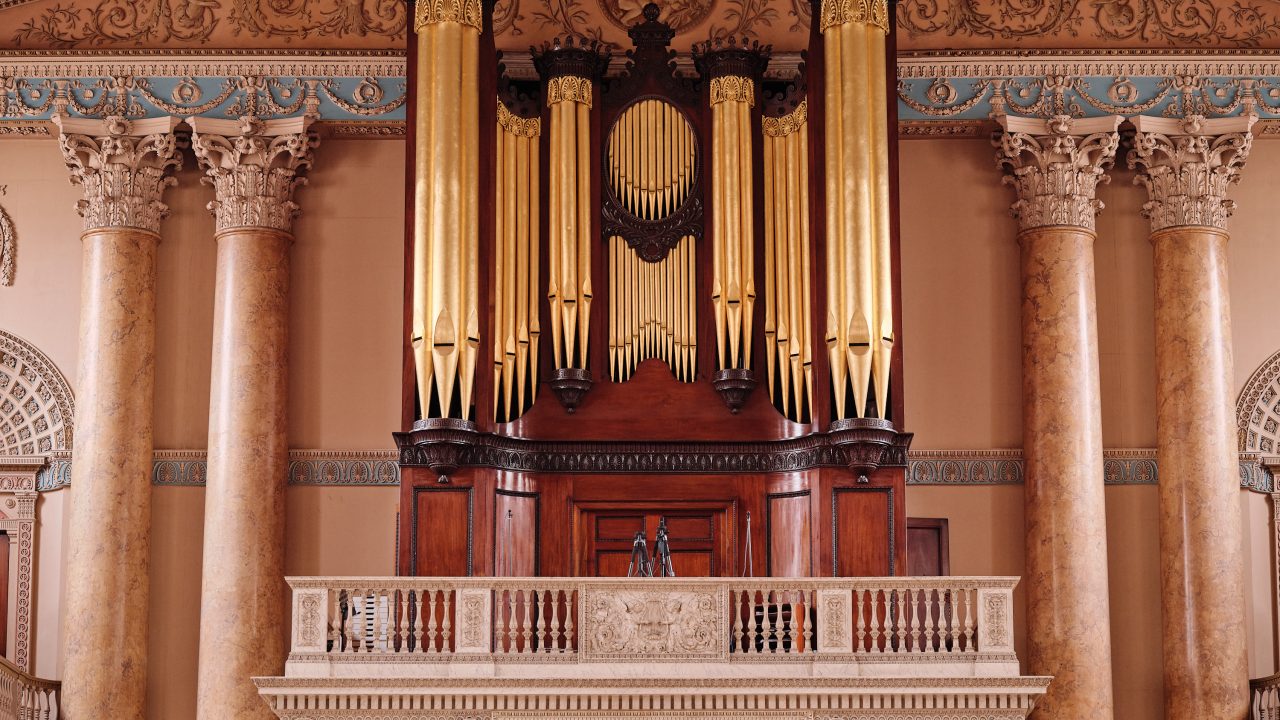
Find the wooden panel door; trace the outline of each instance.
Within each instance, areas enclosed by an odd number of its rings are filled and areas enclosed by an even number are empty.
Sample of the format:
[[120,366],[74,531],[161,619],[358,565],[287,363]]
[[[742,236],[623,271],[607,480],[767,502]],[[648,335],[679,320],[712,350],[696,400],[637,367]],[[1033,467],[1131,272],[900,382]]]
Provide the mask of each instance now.
[[950,574],[949,563],[949,551],[948,520],[943,518],[908,518],[907,536],[908,574],[912,576],[944,576]]
[[833,534],[833,575],[837,577],[882,577],[896,574],[895,551],[893,544],[894,495],[892,488],[876,487],[836,487],[832,492]]
[[658,525],[665,517],[673,567],[678,577],[713,577],[732,573],[729,507],[721,506],[679,507],[625,506],[580,508],[578,515],[577,567],[580,575],[594,577],[626,577],[631,560],[634,537],[637,532],[644,532],[648,556],[653,559]]

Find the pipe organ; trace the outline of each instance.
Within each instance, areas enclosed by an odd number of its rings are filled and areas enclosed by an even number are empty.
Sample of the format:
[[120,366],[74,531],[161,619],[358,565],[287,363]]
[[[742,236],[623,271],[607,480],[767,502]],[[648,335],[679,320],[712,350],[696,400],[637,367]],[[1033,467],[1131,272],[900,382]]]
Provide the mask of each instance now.
[[410,55],[413,118],[408,175],[414,212],[406,231],[406,424],[395,436],[402,455],[399,572],[411,575],[624,575],[636,536],[653,545],[660,526],[677,575],[891,575],[905,572],[905,463],[911,436],[901,429],[900,329],[895,325],[894,149],[887,137],[892,45],[884,3],[816,2],[805,70],[796,76],[767,75],[773,48],[723,35],[694,44],[687,60],[671,49],[674,32],[655,3],[645,6],[624,56],[589,39],[561,38],[531,51],[536,76],[504,77],[493,45],[491,0],[475,5],[419,5]]

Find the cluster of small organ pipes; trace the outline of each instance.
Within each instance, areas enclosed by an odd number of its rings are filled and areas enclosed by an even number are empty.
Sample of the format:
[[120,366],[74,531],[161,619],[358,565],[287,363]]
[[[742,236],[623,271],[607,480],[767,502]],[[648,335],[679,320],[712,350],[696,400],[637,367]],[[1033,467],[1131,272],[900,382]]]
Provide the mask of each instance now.
[[660,261],[651,263],[644,260],[620,238],[615,236],[609,239],[609,354],[611,377],[616,383],[629,379],[641,361],[656,357],[668,365],[677,379],[683,382],[694,382],[696,366],[696,242],[694,237],[686,237]]
[[[881,2],[823,7],[825,117],[826,299],[825,337],[832,380],[835,418],[886,416],[893,334],[884,48],[887,14]],[[532,404],[537,385],[540,212],[544,202],[549,219],[547,292],[555,368],[587,369],[592,289],[593,218],[590,147],[591,79],[554,77],[548,86],[549,163],[545,196],[538,182],[541,132],[499,107],[494,300],[495,419],[513,420]],[[478,332],[477,53],[475,27],[443,21],[418,32],[457,35],[427,40],[418,71],[417,162],[413,335],[423,416],[471,418]],[[710,166],[712,288],[699,288],[696,271],[698,238],[686,237],[658,263],[645,261],[619,237],[607,237],[609,376],[625,382],[644,358],[662,358],[681,382],[696,380],[697,293],[710,292],[714,312],[717,367],[751,369],[752,306],[756,298],[751,79],[730,76],[712,79]],[[788,117],[763,119],[764,285],[767,386],[776,407],[791,420],[806,422],[814,406],[812,289],[813,262],[808,213],[808,125],[803,104]],[[610,131],[604,178],[625,208],[640,220],[657,221],[679,210],[690,197],[698,174],[699,144],[693,129],[677,107],[648,97],[626,109]]]
[[592,221],[590,135],[591,80],[563,75],[550,81],[560,87],[559,91],[548,91],[550,118],[549,217],[549,260],[548,297],[550,305],[553,352],[556,368],[587,368],[590,311],[592,302]]
[[756,293],[754,275],[754,208],[751,113],[754,97],[754,85],[749,78],[726,76],[711,79],[712,139],[712,197],[713,281],[712,294],[716,333],[718,369],[751,369],[751,334]]
[[502,103],[497,102],[496,170],[495,281],[493,285],[494,313],[494,413],[497,420],[509,420],[519,416],[531,405],[536,395],[540,330],[539,310],[540,304],[539,268],[540,258],[540,177],[539,144],[541,133],[541,119],[524,119],[511,114]]
[[776,407],[787,417],[799,422],[808,416],[813,404],[811,282],[811,254],[809,246],[808,132],[807,103],[782,118],[764,118],[763,123],[765,296],[765,319],[767,385]]

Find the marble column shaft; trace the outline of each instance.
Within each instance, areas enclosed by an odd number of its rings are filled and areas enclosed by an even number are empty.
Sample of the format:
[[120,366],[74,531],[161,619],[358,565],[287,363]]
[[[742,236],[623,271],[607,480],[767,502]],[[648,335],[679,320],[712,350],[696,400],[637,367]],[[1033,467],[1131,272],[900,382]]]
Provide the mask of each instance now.
[[1101,410],[1094,271],[1094,216],[1102,208],[1094,193],[1118,147],[1118,118],[1025,120],[1004,117],[996,162],[1010,171],[1005,180],[1017,189],[1019,198],[1011,208],[1020,225],[1018,240],[1021,247],[1026,549],[1026,568],[1023,581],[1027,596],[1029,673],[1055,676],[1034,715],[1042,720],[1105,720],[1113,715]]
[[1162,589],[1165,716],[1169,718],[1213,718],[1217,720],[1243,720],[1249,712],[1241,519],[1239,506],[1238,457],[1233,401],[1233,361],[1226,253],[1226,220],[1234,206],[1226,197],[1227,187],[1236,180],[1250,148],[1252,116],[1219,120],[1135,117],[1138,132],[1128,162],[1139,169],[1138,181],[1149,189],[1144,213],[1152,222],[1155,268],[1157,459],[1160,469],[1160,564]]
[[114,117],[103,120],[72,120],[58,115],[59,141],[74,184],[82,185],[85,198],[77,204],[84,221],[76,444],[68,524],[66,590],[63,620],[64,681],[60,716],[68,720],[142,720],[145,716],[147,655],[152,444],[155,359],[155,282],[160,220],[169,212],[160,199],[181,161],[173,130],[176,118],[130,121]]
[[217,220],[217,256],[214,327],[197,698],[197,720],[238,720],[275,717],[257,693],[251,677],[281,673],[287,652],[287,589],[284,582],[285,522],[285,481],[288,465],[287,428],[287,364],[291,223],[298,210],[291,197],[301,171],[309,166],[314,142],[307,133],[308,120],[262,121],[252,118],[230,121],[192,118],[193,148],[218,196],[210,206]]

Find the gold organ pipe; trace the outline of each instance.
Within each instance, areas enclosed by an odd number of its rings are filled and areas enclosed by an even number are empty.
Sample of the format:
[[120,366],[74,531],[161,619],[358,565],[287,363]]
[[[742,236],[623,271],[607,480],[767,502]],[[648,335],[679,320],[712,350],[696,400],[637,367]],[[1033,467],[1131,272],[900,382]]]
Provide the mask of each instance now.
[[[529,315],[537,313],[537,306],[530,304],[529,279],[533,271],[530,266],[530,222],[532,211],[530,199],[531,189],[536,181],[529,175],[529,161],[532,143],[530,137],[522,136],[517,139],[518,150],[516,166],[517,220],[516,275],[513,287],[516,297],[515,339],[516,345],[515,369],[516,407],[520,415],[525,409],[525,391],[528,374],[530,336]],[[510,379],[507,387],[510,394]]]
[[561,259],[562,293],[563,352],[566,367],[574,367],[574,348],[577,335],[578,307],[579,296],[577,250],[578,220],[578,187],[575,163],[576,155],[577,116],[572,101],[563,101],[558,104],[559,118],[563,133],[561,140],[561,153],[557,160],[561,182],[561,222],[559,243]]
[[[504,308],[501,324],[495,323],[494,336],[501,341],[504,360],[502,368],[505,408],[505,417],[511,418],[513,403],[513,387],[516,359],[516,309],[518,298],[516,291],[517,250],[520,209],[518,205],[518,191],[507,192],[506,212],[506,241],[501,248],[504,272],[498,275],[499,281],[506,286],[502,299]],[[504,139],[505,175],[513,180],[513,184],[518,183],[517,156],[517,137],[509,132]],[[498,392],[495,385],[495,397]]]
[[578,320],[579,334],[578,344],[579,352],[579,367],[586,368],[588,364],[588,344],[590,332],[590,314],[593,298],[591,254],[592,241],[591,220],[594,210],[592,204],[591,181],[590,132],[589,106],[576,102],[577,120],[577,207],[578,214],[577,243],[578,276],[580,284],[579,316]]
[[727,292],[725,278],[725,236],[727,232],[726,221],[727,204],[723,199],[724,192],[722,186],[725,173],[725,131],[722,104],[716,103],[712,105],[713,145],[712,151],[713,229],[713,300],[717,349],[717,362],[720,367],[725,367],[725,323],[726,315],[725,304]]
[[[778,315],[776,310],[775,271],[775,238],[774,225],[776,221],[776,213],[775,208],[778,191],[773,175],[774,151],[776,143],[766,134],[762,150],[765,185],[765,215],[764,234],[765,256],[765,319],[764,330],[766,346],[766,371],[767,387],[771,398],[776,404],[775,387],[775,365]],[[787,414],[784,406],[783,413]]]
[[548,294],[554,363],[556,368],[566,367],[562,349],[562,309],[563,305],[562,292],[563,281],[561,268],[562,260],[560,245],[562,234],[562,185],[559,160],[562,154],[563,125],[560,119],[563,102],[551,104],[549,109],[550,121],[550,145],[548,174],[549,186],[548,208],[549,214],[548,263],[549,267]]
[[462,101],[458,112],[461,129],[460,150],[463,156],[464,180],[461,187],[466,210],[462,217],[463,237],[465,241],[463,257],[464,278],[461,306],[465,319],[465,339],[459,376],[460,399],[463,417],[470,419],[474,386],[480,347],[479,248],[480,243],[479,222],[480,211],[479,196],[480,173],[479,168],[480,129],[479,124],[479,34],[462,25],[462,55],[460,88],[456,97]]
[[419,398],[423,416],[429,416],[430,400],[434,386],[434,369],[432,353],[434,342],[430,332],[433,316],[435,286],[445,279],[436,280],[432,270],[432,260],[435,250],[435,239],[431,234],[431,194],[435,187],[435,157],[430,137],[435,117],[430,111],[430,103],[434,101],[433,87],[438,78],[435,71],[437,55],[435,51],[436,25],[420,27],[419,40],[420,51],[416,85],[418,120],[414,129],[417,140],[415,147],[414,263],[413,315],[410,340],[414,351]]
[[799,418],[802,412],[804,385],[801,358],[801,345],[810,339],[802,332],[801,309],[807,302],[800,276],[802,247],[807,241],[807,236],[801,235],[800,217],[804,209],[799,206],[799,154],[804,151],[795,143],[799,133],[793,133],[782,139],[778,146],[786,155],[784,180],[787,191],[785,195],[786,210],[784,215],[787,225],[787,256],[790,260],[785,267],[788,304],[787,310],[789,333],[785,347],[793,396],[794,417]]
[[812,375],[813,351],[811,261],[809,216],[808,155],[807,103],[803,102],[796,112],[801,118],[796,139],[793,143],[792,152],[796,155],[799,180],[797,201],[801,228],[798,240],[800,246],[801,266],[800,275],[802,291],[800,297],[802,324],[801,358],[804,377],[805,394],[811,414],[813,406],[813,379]]
[[502,382],[504,359],[502,336],[499,330],[503,325],[503,315],[506,308],[503,301],[504,289],[502,281],[504,273],[507,213],[507,196],[511,193],[507,185],[512,183],[512,179],[506,176],[506,133],[500,120],[496,125],[495,162],[495,258],[494,309],[493,380],[495,391],[493,395],[493,414],[497,418],[500,405],[500,391],[503,387]]
[[[875,414],[885,417],[893,339],[891,273],[889,260],[887,118],[884,53],[884,36],[887,31],[887,4],[882,0],[859,4],[833,2],[822,9],[827,93],[826,121],[829,128],[838,128],[839,147],[833,152],[828,136],[827,177],[828,207],[836,206],[836,222],[829,222],[827,238],[829,256],[838,256],[838,263],[828,263],[828,272],[843,280],[843,285],[831,286],[829,274],[828,304],[832,311],[828,319],[827,340],[831,355],[837,419],[867,415],[870,386],[875,385]],[[851,394],[855,407],[844,407],[844,395]]]
[[868,69],[871,98],[874,195],[873,265],[875,281],[873,315],[875,319],[872,342],[872,364],[879,417],[887,417],[890,368],[894,342],[890,210],[887,89],[885,84],[886,72],[886,37],[877,27],[867,26],[869,60]]
[[[541,134],[541,124],[540,120],[533,126],[537,131],[534,137],[527,139],[528,164],[529,210],[529,238],[528,247],[529,259],[528,274],[529,352],[528,356],[530,392],[536,396],[538,385],[539,353],[541,329],[540,322],[540,253],[541,239],[540,208],[542,204],[539,138]],[[525,388],[525,383],[521,382],[521,388]],[[535,398],[530,397],[530,405]]]

